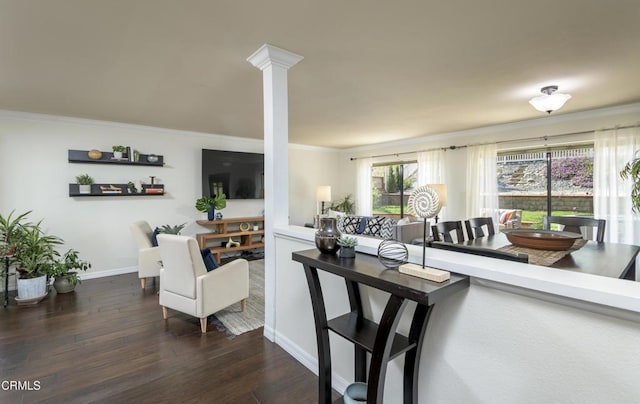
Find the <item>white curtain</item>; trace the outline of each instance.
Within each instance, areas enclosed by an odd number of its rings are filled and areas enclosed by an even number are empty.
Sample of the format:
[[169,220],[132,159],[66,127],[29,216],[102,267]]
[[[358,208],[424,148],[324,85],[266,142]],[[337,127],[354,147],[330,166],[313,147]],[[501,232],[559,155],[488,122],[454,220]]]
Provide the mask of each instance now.
[[[445,151],[441,149],[437,150],[425,151],[417,153],[418,174],[417,183],[418,186],[432,184],[445,184],[444,170],[445,162]],[[446,208],[444,205],[438,214],[439,219],[446,220]],[[443,191],[446,192],[446,187]]]
[[467,150],[467,163],[466,186],[467,191],[466,210],[466,214],[468,218],[483,216],[490,216],[494,218],[494,223],[498,223],[498,201],[497,178],[497,146],[494,144],[486,144],[488,145],[469,146]]
[[370,216],[372,213],[372,181],[371,179],[372,159],[370,158],[357,159],[357,184],[356,207],[356,214],[362,216]]
[[605,237],[606,241],[616,242],[628,244],[640,244],[640,216],[632,211],[631,193],[632,185],[630,179],[622,180],[619,174],[626,164],[633,159],[636,151],[640,150],[640,129],[635,128],[595,132],[593,179],[594,197],[594,217],[607,220]]

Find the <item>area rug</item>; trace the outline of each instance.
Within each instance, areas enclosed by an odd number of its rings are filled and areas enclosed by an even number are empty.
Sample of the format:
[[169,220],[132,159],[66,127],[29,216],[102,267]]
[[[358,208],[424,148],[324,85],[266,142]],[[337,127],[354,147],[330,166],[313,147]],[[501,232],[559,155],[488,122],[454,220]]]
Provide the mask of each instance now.
[[224,309],[209,317],[208,321],[215,325],[218,330],[225,332],[231,338],[241,334],[258,328],[264,326],[264,259],[249,261],[249,266],[250,288],[245,311],[241,311],[241,306],[239,302]]

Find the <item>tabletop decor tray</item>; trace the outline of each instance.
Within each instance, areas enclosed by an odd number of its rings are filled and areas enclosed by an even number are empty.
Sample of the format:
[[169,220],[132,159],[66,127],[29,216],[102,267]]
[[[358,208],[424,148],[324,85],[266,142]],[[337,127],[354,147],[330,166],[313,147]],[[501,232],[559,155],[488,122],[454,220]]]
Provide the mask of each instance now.
[[510,242],[516,246],[541,250],[552,250],[557,251],[566,250],[572,247],[575,241],[582,238],[581,234],[570,232],[546,230],[518,229],[506,230],[503,231]]

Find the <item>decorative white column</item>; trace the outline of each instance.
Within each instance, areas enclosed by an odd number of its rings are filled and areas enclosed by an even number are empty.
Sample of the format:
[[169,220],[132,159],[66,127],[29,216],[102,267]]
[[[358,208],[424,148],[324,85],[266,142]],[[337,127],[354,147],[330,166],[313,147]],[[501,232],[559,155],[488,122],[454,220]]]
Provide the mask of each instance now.
[[288,69],[298,63],[303,57],[268,44],[264,44],[246,60],[263,72],[264,128],[265,182],[264,186],[265,192],[264,198],[265,208],[265,318],[264,335],[273,342],[275,338],[275,286],[276,270],[274,226],[283,225],[288,225],[289,208],[288,181],[288,90],[287,73]]

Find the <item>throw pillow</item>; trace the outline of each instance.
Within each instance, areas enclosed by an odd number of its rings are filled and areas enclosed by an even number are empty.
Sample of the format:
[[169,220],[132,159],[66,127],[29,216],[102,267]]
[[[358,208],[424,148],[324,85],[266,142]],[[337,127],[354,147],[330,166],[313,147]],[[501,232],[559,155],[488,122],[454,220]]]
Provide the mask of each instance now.
[[156,247],[158,246],[157,235],[160,234],[160,229],[157,227],[156,227],[153,232],[151,239],[152,246]]
[[208,272],[212,271],[218,267],[218,264],[214,256],[209,249],[201,249],[201,256],[202,254],[203,261]]
[[339,231],[349,234],[358,234],[358,230],[360,226],[362,219],[360,216],[345,216],[342,221],[342,229],[339,228]]
[[381,237],[381,231],[382,225],[386,218],[377,216],[375,217],[368,218],[363,234],[377,237]]
[[400,222],[396,223],[396,219],[390,218],[385,218],[387,219],[383,221],[380,231],[380,237],[384,239],[389,239],[393,238],[394,234],[394,226]]
[[358,227],[356,231],[357,234],[363,234],[364,232],[369,219],[371,218],[367,217],[362,217],[358,225]]
[[511,217],[514,213],[514,211],[512,210],[507,210],[503,212],[502,212],[499,219],[499,223],[504,224],[506,224],[511,218]]

